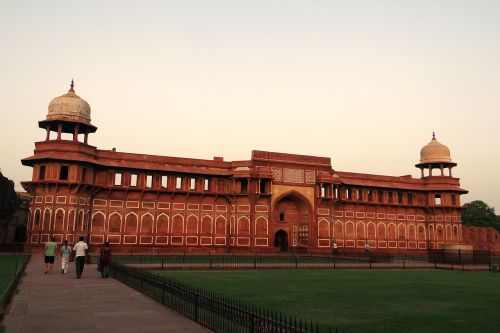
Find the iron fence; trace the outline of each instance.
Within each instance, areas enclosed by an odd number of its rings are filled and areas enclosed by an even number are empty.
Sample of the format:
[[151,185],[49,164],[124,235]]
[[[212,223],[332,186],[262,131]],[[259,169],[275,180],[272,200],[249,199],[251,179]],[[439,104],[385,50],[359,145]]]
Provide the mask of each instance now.
[[347,332],[336,328],[321,326],[315,323],[294,317],[266,308],[231,299],[216,293],[196,288],[168,278],[155,276],[151,273],[114,263],[111,268],[111,273],[114,278],[170,307],[198,323],[216,332],[227,333],[302,333]]
[[340,268],[357,269],[426,269],[430,268],[470,270],[492,270],[492,258],[489,251],[459,251],[453,252],[441,250],[414,252],[410,255],[397,255],[389,253],[346,253],[331,255],[228,255],[221,254],[211,255],[179,254],[154,254],[113,255],[113,263],[125,265],[138,269],[151,270],[176,269],[218,269],[291,269],[316,268],[335,269]]

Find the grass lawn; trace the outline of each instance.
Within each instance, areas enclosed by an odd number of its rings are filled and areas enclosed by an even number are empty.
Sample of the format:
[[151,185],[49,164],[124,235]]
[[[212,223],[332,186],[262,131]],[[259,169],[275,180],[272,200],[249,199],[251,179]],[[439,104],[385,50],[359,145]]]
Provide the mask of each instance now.
[[0,255],[0,304],[3,304],[6,293],[11,285],[14,281],[16,272],[16,266],[18,271],[20,270],[24,262],[27,260],[28,256],[20,255],[15,256],[11,255]]
[[500,274],[488,272],[472,272],[433,270],[310,270],[175,271],[160,271],[155,272],[184,282],[192,285],[219,292],[228,296],[281,311],[288,315],[292,315],[317,322],[323,326],[330,326],[357,332],[500,332]]

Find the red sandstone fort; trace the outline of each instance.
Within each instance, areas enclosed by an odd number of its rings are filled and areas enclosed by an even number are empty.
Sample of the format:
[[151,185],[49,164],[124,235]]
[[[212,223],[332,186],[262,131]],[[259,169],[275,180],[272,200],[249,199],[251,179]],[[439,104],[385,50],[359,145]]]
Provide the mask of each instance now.
[[[21,183],[32,196],[29,221],[27,246],[37,248],[53,235],[58,243],[66,239],[71,243],[83,235],[92,246],[109,241],[115,249],[150,251],[239,251],[268,252],[300,250],[310,252],[330,252],[334,241],[343,249],[362,249],[367,241],[374,251],[410,251],[440,248],[445,245],[472,244],[475,249],[500,250],[498,233],[493,228],[475,228],[462,226],[460,195],[467,193],[452,174],[452,170],[457,164],[452,161],[449,149],[434,138],[420,150],[420,162],[415,166],[421,170],[421,178],[375,175],[336,171],[332,167],[330,158],[260,151],[253,151],[248,161],[225,161],[220,157],[208,160],[137,154],[98,149],[88,143],[88,136],[98,130],[91,122],[89,104],[76,95],[72,84],[67,94],[53,99],[49,104],[47,118],[39,122],[39,127],[46,130],[46,140],[35,143],[34,155],[22,160],[22,164],[33,168],[32,180]],[[62,140],[62,133],[72,133],[72,140]]]

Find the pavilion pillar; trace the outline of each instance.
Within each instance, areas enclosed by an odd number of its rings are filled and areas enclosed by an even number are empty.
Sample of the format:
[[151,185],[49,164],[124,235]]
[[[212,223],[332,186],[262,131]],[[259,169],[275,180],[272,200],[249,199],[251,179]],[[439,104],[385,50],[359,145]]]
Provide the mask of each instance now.
[[58,125],[58,129],[57,140],[61,140],[62,126],[63,125],[59,123]]
[[50,126],[46,126],[46,132],[47,130],[46,135],[46,141],[49,141],[50,139]]
[[80,126],[76,125],[74,130],[73,137],[73,141],[76,141],[74,142],[78,141],[79,127]]
[[88,142],[88,132],[85,132],[84,137],[84,143],[87,144]]

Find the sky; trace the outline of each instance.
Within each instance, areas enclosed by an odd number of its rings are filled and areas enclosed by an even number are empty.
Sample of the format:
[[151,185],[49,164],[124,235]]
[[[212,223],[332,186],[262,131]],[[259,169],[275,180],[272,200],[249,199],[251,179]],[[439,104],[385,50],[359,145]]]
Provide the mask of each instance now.
[[20,181],[31,179],[32,168],[21,166],[20,159],[33,155],[34,143],[46,137],[36,122],[45,118],[50,100],[67,92],[71,79],[75,80],[75,92],[92,106],[92,123],[99,128],[89,139],[89,143],[103,149],[158,155],[209,159],[221,155],[226,160],[249,160],[252,149],[330,157],[334,170],[397,176],[406,175],[421,176],[414,165],[419,162],[419,150],[430,141],[434,130],[438,140],[450,148],[452,159],[458,164],[453,174],[469,192],[461,201],[483,200],[500,211],[500,1],[332,1],[261,1],[219,0],[203,1],[10,1],[0,0],[0,168],[3,174],[16,182],[16,190],[21,190]]

